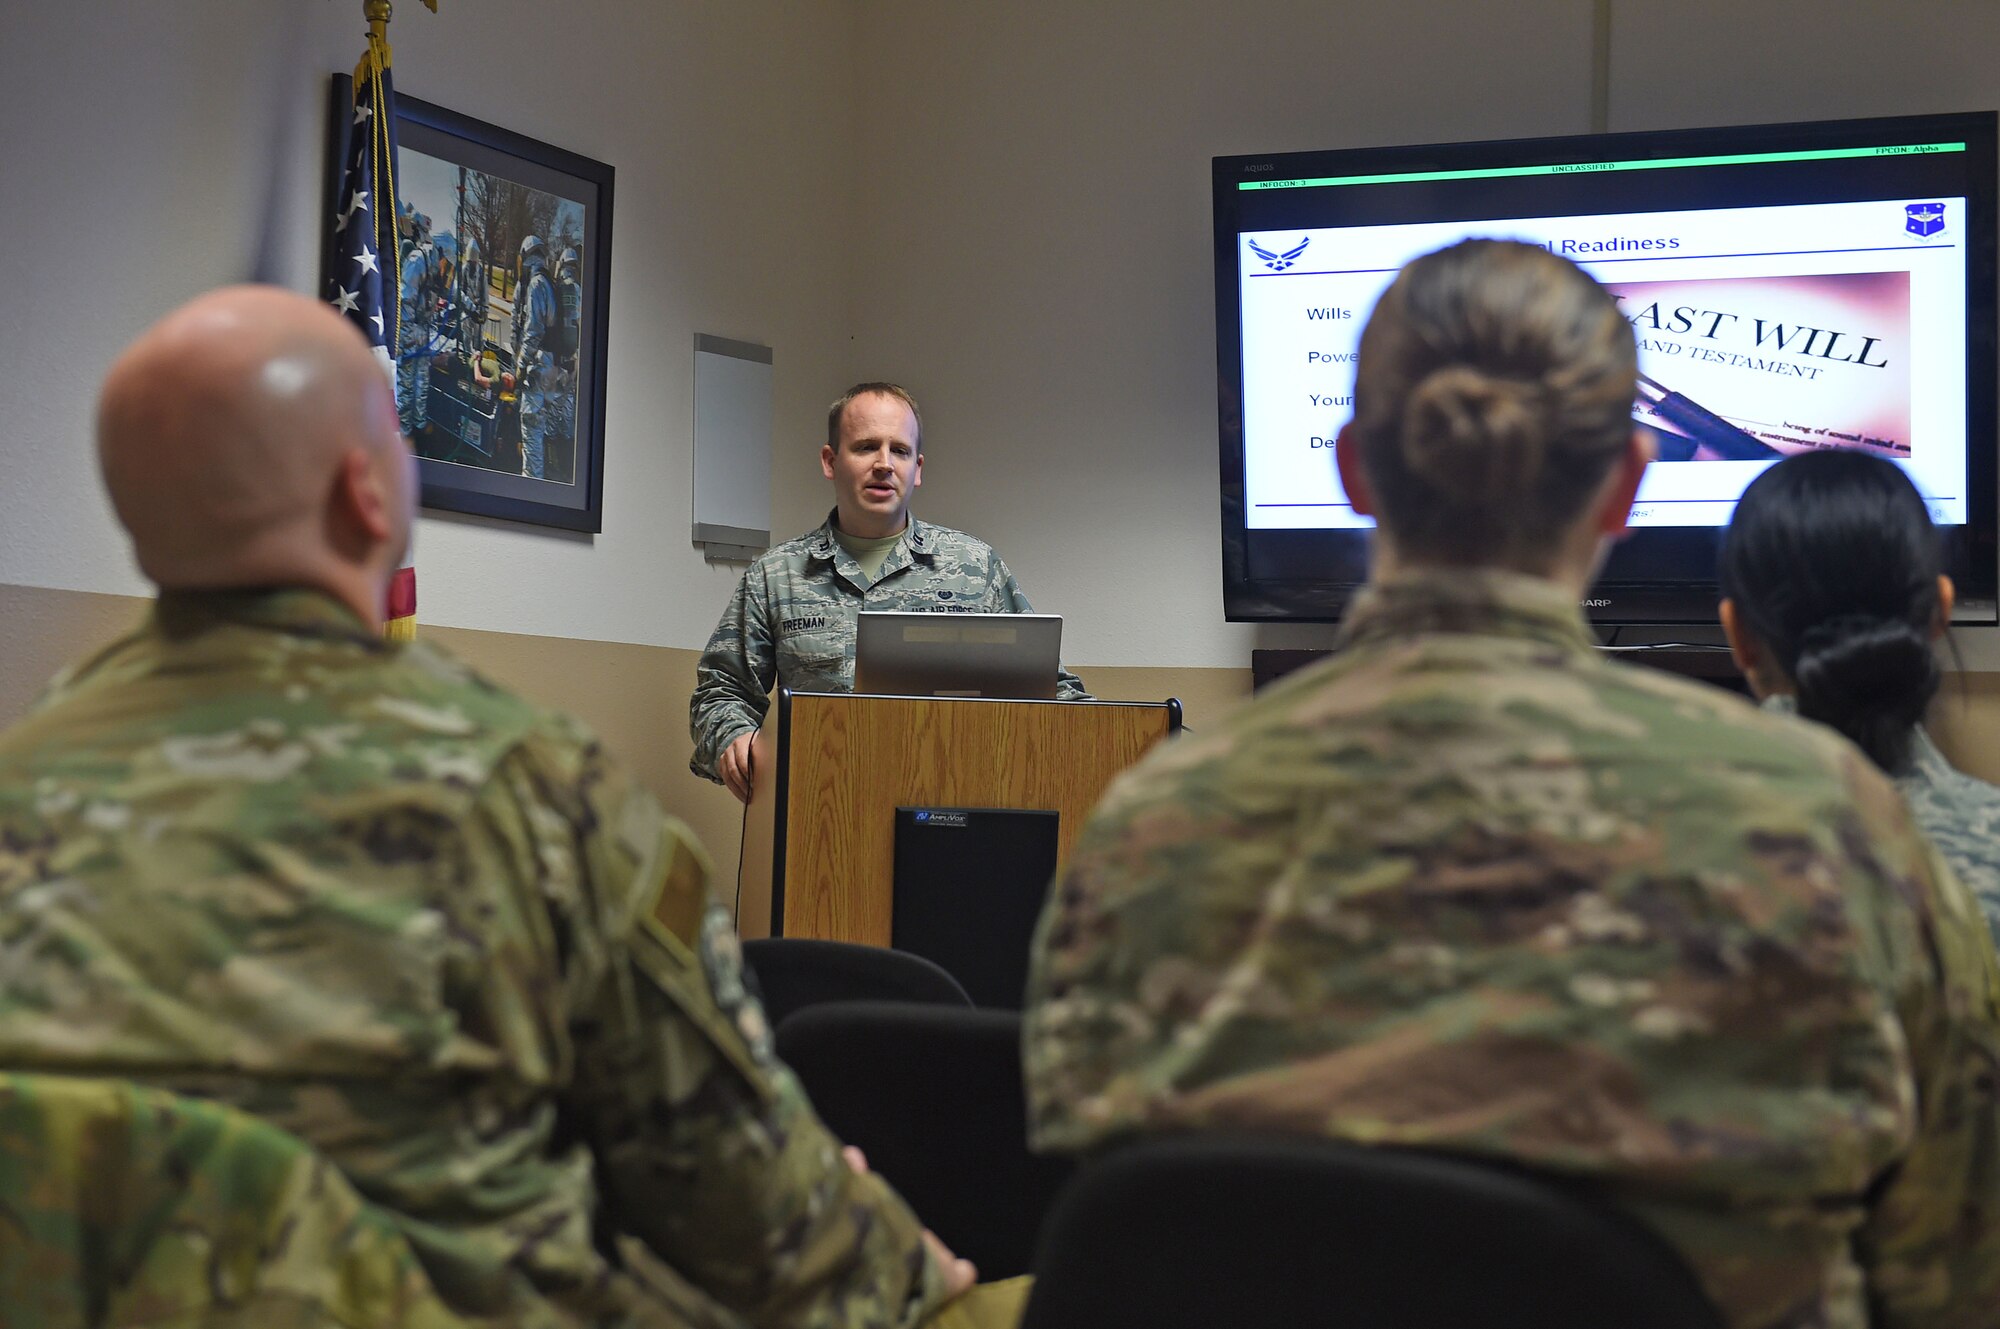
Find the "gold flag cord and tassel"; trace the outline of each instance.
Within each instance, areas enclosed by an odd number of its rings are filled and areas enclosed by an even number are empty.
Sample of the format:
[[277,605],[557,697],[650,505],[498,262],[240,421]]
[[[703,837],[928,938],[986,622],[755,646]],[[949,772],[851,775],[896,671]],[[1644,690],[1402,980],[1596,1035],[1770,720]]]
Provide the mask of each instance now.
[[[399,202],[391,121],[384,78],[392,63],[387,31],[394,12],[391,0],[364,0],[362,8],[368,27],[368,50],[354,73],[358,99],[364,95],[370,105],[388,112],[369,117],[370,150],[378,167],[373,175],[379,186],[378,208],[385,208],[394,225]],[[413,547],[391,580],[385,607],[383,635],[391,641],[412,641],[416,634],[416,577]],[[401,353],[401,261],[391,260],[397,297],[391,304],[396,331],[388,344]],[[437,0],[423,0],[427,8],[436,13]]]

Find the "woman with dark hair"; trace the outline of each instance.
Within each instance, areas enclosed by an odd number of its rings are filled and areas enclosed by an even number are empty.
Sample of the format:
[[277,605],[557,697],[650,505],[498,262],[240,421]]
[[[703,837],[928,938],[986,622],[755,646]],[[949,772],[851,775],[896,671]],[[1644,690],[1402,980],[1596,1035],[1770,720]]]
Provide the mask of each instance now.
[[1623,530],[1649,454],[1634,421],[1634,331],[1611,297],[1574,264],[1532,244],[1472,240],[1415,260],[1386,289],[1361,337],[1352,418],[1335,451],[1350,502],[1377,520],[1369,587],[1348,610],[1334,657],[1277,684],[1199,735],[1160,746],[1107,792],[1073,847],[1038,930],[1023,1035],[1032,1138],[1039,1149],[1082,1152],[1134,1134],[1194,1129],[1261,1130],[1484,1156],[1585,1181],[1671,1241],[1733,1328],[1989,1325],[2000,1300],[2000,971],[1978,910],[1913,827],[1889,781],[1835,734],[1701,685],[1605,659],[1578,609],[1608,540]]
[[1954,590],[1942,567],[1942,547],[1922,497],[1904,472],[1885,458],[1831,450],[1798,455],[1765,471],[1744,491],[1726,535],[1719,566],[1722,620],[1736,658],[1755,694],[1776,709],[1789,709],[1839,730],[1896,780],[1916,818],[1959,877],[1978,897],[1996,938],[2000,938],[2000,789],[1953,769],[1924,730],[1922,720],[1942,677],[1933,645],[1949,624]]

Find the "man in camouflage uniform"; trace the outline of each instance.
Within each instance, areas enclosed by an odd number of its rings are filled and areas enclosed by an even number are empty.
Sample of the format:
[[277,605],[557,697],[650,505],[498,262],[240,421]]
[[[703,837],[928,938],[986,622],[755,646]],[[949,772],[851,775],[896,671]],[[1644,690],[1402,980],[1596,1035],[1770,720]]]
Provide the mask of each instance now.
[[[699,661],[690,708],[694,773],[722,782],[747,803],[751,789],[750,745],[778,682],[796,691],[851,692],[859,611],[991,613],[1032,613],[1032,606],[1004,562],[988,545],[966,534],[910,518],[911,495],[922,480],[921,421],[909,392],[891,383],[863,383],[832,404],[821,458],[823,473],[833,486],[837,506],[818,529],[766,552],[747,569]],[[1080,679],[1061,670],[1057,696],[1064,700],[1088,699]]]
[[[307,1142],[401,1230],[434,1290],[459,1316],[509,1326],[785,1324],[803,1326],[914,1325],[969,1279],[884,1184],[847,1164],[772,1049],[698,846],[573,723],[507,694],[428,646],[394,647],[380,639],[381,604],[413,519],[414,482],[386,379],[359,336],[323,306],[267,288],[208,295],[151,330],[114,368],[100,408],[100,452],[108,489],[160,599],[141,628],[58,680],[27,720],[0,737],[0,1071],[127,1079],[245,1111]],[[0,1198],[0,1222],[48,1232],[35,1207],[68,1205],[99,1178]]]
[[[1208,1128],[1263,1130],[1490,1156],[1573,1180],[1631,1211],[1677,1247],[1733,1329],[1977,1329],[2000,1323],[2000,969],[1974,903],[1923,842],[1891,785],[1839,737],[1701,685],[1605,660],[1577,610],[1603,534],[1621,529],[1645,459],[1636,439],[1567,530],[1530,536],[1547,575],[1432,563],[1370,492],[1379,471],[1362,426],[1367,381],[1403,346],[1363,339],[1355,421],[1339,440],[1341,476],[1358,510],[1380,516],[1373,586],[1349,610],[1335,658],[1275,686],[1215,728],[1156,750],[1106,793],[1051,893],[1034,953],[1024,1034],[1033,1144],[1076,1152],[1137,1133]],[[1380,418],[1470,433],[1489,399],[1516,393],[1503,427],[1516,430],[1538,400],[1523,337],[1505,346],[1505,379],[1409,371],[1438,394],[1463,393],[1427,418],[1387,404]],[[1502,330],[1541,295],[1516,280],[1493,310],[1459,287],[1408,296]],[[1629,429],[1630,341],[1622,378],[1602,390],[1610,430]]]

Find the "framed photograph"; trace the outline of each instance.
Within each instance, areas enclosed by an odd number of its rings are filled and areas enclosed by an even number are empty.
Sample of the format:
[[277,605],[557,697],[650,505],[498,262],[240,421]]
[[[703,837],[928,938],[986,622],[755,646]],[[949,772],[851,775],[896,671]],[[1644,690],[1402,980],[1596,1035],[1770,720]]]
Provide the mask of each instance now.
[[[409,96],[396,96],[398,229],[403,290],[401,348],[396,355],[397,395],[403,428],[419,456],[423,506],[590,532],[602,530],[602,487],[613,167]],[[330,189],[337,192],[354,120],[352,78],[334,75],[329,123]]]

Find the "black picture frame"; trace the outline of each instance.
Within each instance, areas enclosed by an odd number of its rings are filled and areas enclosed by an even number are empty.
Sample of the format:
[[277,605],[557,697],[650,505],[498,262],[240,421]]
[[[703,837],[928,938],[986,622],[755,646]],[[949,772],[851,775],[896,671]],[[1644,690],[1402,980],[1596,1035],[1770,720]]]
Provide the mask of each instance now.
[[[396,98],[398,198],[432,223],[424,265],[440,287],[425,303],[435,325],[422,378],[423,422],[406,400],[403,422],[419,458],[422,506],[590,533],[602,531],[604,437],[614,173],[612,166],[399,92]],[[527,391],[509,391],[515,335],[514,302],[523,290],[521,244],[542,219],[545,276],[558,306],[571,299],[574,336],[543,357]],[[353,78],[335,73],[330,90],[325,255],[331,255],[330,233],[353,121]],[[564,248],[575,251],[574,282],[557,280]],[[541,409],[522,411],[532,398]]]

